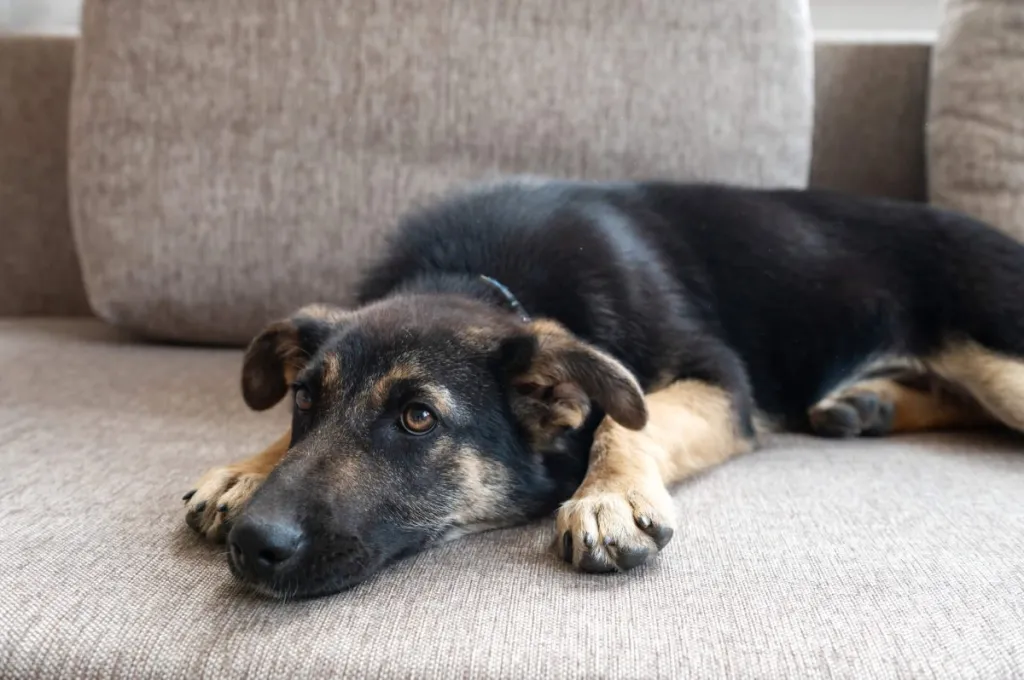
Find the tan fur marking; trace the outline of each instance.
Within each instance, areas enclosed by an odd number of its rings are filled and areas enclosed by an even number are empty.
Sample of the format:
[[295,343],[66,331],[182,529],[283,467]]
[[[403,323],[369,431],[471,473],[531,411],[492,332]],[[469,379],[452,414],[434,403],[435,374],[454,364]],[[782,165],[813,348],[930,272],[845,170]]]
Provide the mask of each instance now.
[[537,351],[529,368],[515,377],[514,386],[518,393],[512,404],[513,411],[529,432],[533,447],[543,450],[567,430],[580,427],[591,413],[592,400],[601,404],[610,416],[619,418],[620,423],[637,428],[642,426],[646,417],[641,389],[634,377],[622,364],[606,353],[581,341],[558,323],[547,319],[540,319],[529,323],[529,329],[537,341]]
[[442,386],[434,384],[420,385],[421,390],[425,395],[429,405],[436,409],[440,417],[450,419],[455,415],[456,405],[449,390]]
[[383,406],[393,385],[397,382],[418,377],[418,374],[411,364],[403,363],[398,363],[391,368],[388,373],[374,382],[369,391],[370,406],[375,409]]
[[[280,334],[277,344],[277,352],[283,363],[286,383],[294,382],[297,375],[305,366],[309,358],[302,350],[297,328],[291,320],[274,323],[270,328],[274,328]],[[295,317],[305,317],[318,319],[335,324],[349,316],[350,312],[339,308],[317,303],[305,306],[296,312]]]
[[[675,510],[667,486],[753,448],[753,443],[737,431],[736,418],[729,395],[721,389],[703,382],[689,380],[677,382],[660,391],[647,395],[648,423],[641,431],[630,430],[606,418],[596,431],[588,473],[575,495],[558,510],[557,525],[559,536],[568,531],[573,539],[573,562],[578,566],[587,558],[609,568],[623,568],[614,556],[625,551],[648,551],[652,556],[658,549],[652,536],[641,528],[641,522],[672,531],[675,524]],[[593,538],[595,547],[589,550],[581,547],[588,536]]]
[[278,338],[276,342],[276,353],[282,362],[285,380],[287,384],[293,383],[297,375],[304,367],[308,359],[301,347],[297,328],[289,320],[272,326],[278,334]]
[[[618,478],[622,472],[635,469],[638,458],[649,458],[654,461],[663,484],[670,485],[706,468],[716,465],[736,454],[752,450],[752,442],[742,437],[736,430],[736,418],[729,395],[720,388],[700,381],[689,380],[677,382],[660,391],[647,395],[649,418],[647,426],[641,431],[628,430],[606,420],[599,428],[591,458],[591,466],[582,488],[589,483],[600,484],[604,478]],[[644,456],[636,455],[641,450]]]
[[281,436],[259,454],[226,467],[237,474],[260,474],[267,475],[274,469],[290,448],[291,436],[291,429],[289,428]]
[[457,509],[449,519],[453,524],[461,529],[460,534],[498,526],[494,518],[503,516],[499,509],[507,494],[508,476],[503,466],[489,463],[476,450],[465,448],[457,453],[457,462],[460,478],[460,496]]
[[[194,493],[185,506],[188,524],[211,541],[223,541],[226,537],[226,529],[231,521],[242,511],[254,492],[288,452],[291,439],[290,427],[282,436],[260,453],[247,459],[225,466],[213,468],[205,473],[196,484]],[[205,503],[203,511],[196,511],[201,503]],[[220,506],[227,506],[227,511],[219,511]]]
[[500,341],[500,337],[494,328],[488,326],[478,325],[462,327],[458,332],[464,344],[471,349],[475,351],[484,352],[490,351],[496,348]]
[[[389,483],[389,477],[380,466],[370,465],[365,457],[360,455],[332,456],[329,475],[339,489],[345,489],[352,493],[356,492],[373,494],[379,491],[377,485]],[[320,437],[317,448],[321,451],[328,450],[333,443],[328,436],[325,440],[323,432],[314,435]]]
[[848,394],[865,393],[876,394],[893,405],[893,419],[890,433],[896,433],[973,428],[982,427],[992,422],[991,416],[975,402],[968,398],[963,398],[935,389],[928,391],[916,389],[887,378],[878,378],[855,383],[843,391],[820,402],[814,409],[826,409],[837,400]]
[[965,389],[989,413],[1007,426],[1024,432],[1024,359],[1007,356],[991,351],[972,341],[968,341],[951,345],[941,352],[926,360],[927,367],[941,377]]
[[[553,440],[567,429],[574,429],[582,426],[589,414],[591,406],[589,398],[579,387],[570,383],[563,383],[552,387],[539,385],[529,393],[520,394],[513,400],[512,407],[518,421],[524,424],[530,437],[531,445],[536,449],[543,449]],[[547,399],[544,395],[547,388],[552,391]]]
[[534,320],[530,323],[530,327],[533,332],[539,336],[569,337],[569,332],[563,325],[551,319],[542,318]]
[[325,389],[332,390],[336,390],[340,388],[341,384],[341,365],[340,358],[335,354],[331,353],[324,356],[322,374],[322,385]]
[[295,315],[322,320],[331,323],[335,323],[343,320],[350,316],[351,312],[340,308],[321,303],[314,303],[303,307],[297,311]]
[[[374,382],[369,391],[369,399],[371,408],[376,409],[382,407],[387,399],[389,393],[395,383],[405,380],[415,380],[426,381],[426,376],[416,365],[409,363],[399,363],[392,367],[390,371],[383,377]],[[417,385],[431,406],[436,409],[442,418],[452,418],[456,412],[456,405],[449,390],[443,386],[431,383]]]
[[[289,383],[294,381],[296,375],[303,367],[307,358],[302,352],[299,340],[298,330],[290,320],[273,322],[259,334],[258,338],[271,337],[273,352],[282,362],[285,381]],[[246,379],[250,381],[254,390],[260,390],[267,379],[257,365],[257,370],[252,371],[246,375]],[[260,344],[253,344],[247,352],[245,359],[245,365],[249,364],[250,360],[263,356]]]

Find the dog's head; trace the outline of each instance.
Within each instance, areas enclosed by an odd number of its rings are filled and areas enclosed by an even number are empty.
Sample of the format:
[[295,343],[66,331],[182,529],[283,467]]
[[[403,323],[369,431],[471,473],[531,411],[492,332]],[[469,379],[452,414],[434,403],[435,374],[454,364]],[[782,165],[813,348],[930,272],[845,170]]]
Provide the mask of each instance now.
[[244,359],[242,386],[245,399],[254,410],[269,409],[291,392],[293,407],[291,448],[236,520],[228,537],[230,565],[236,576],[271,594],[307,596],[332,593],[361,581],[390,562],[439,541],[470,532],[518,523],[547,514],[571,493],[586,464],[586,445],[574,439],[604,414],[629,427],[642,428],[647,417],[641,387],[623,365],[549,321],[522,322],[495,307],[463,297],[438,294],[412,294],[390,298],[353,312],[321,306],[307,307],[289,319],[272,324],[253,340]]

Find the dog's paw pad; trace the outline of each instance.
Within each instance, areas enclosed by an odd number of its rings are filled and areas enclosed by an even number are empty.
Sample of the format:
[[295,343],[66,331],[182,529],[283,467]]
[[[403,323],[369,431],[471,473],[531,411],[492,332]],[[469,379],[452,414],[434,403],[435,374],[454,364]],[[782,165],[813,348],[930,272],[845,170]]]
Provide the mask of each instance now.
[[647,493],[631,490],[620,492],[607,491],[582,494],[565,503],[559,511],[556,520],[562,558],[581,570],[593,573],[616,571],[627,571],[647,562],[668,544],[674,534],[673,521],[673,504],[667,491],[659,489]]
[[186,507],[185,521],[188,526],[211,541],[221,542],[225,540],[233,520],[239,514],[266,476],[262,473],[247,472],[234,466],[211,469],[202,477],[195,487],[183,496]]
[[848,438],[862,436],[883,436],[891,431],[894,414],[894,404],[889,400],[874,392],[860,391],[852,391],[822,401],[810,410],[809,418],[812,429],[818,436],[837,438]]

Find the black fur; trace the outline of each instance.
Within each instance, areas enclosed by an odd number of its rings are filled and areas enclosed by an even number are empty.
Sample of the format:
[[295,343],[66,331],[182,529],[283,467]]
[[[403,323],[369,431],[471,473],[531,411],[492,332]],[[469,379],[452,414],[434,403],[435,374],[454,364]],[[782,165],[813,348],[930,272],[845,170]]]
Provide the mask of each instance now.
[[688,185],[667,183],[605,184],[553,182],[538,185],[511,183],[461,195],[422,210],[404,220],[385,259],[366,277],[359,300],[363,304],[401,290],[452,291],[485,297],[492,294],[475,281],[479,273],[498,279],[515,294],[529,314],[557,319],[577,335],[618,357],[648,389],[668,371],[677,378],[697,378],[719,384],[737,395],[742,423],[749,428],[752,407],[780,418],[792,429],[807,429],[807,409],[874,355],[922,356],[938,349],[942,343],[966,335],[989,349],[1024,356],[1024,246],[988,226],[962,215],[914,203],[857,197],[820,190],[760,190],[718,185]]

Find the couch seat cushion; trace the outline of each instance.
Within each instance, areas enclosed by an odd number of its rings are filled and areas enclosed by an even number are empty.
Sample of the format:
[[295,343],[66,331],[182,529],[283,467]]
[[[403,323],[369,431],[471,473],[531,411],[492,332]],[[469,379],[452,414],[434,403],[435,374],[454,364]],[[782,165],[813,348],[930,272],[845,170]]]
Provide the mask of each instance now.
[[221,549],[202,544],[184,527],[180,496],[203,469],[255,451],[282,431],[285,413],[247,413],[237,393],[240,356],[237,352],[138,345],[91,321],[1,321],[0,340],[0,677],[242,678],[348,677],[541,678],[1011,678],[1024,667],[1024,452],[1020,440],[1005,436],[933,436],[841,444],[788,436],[686,484],[676,492],[681,530],[654,563],[628,575],[576,575],[547,553],[550,523],[465,538],[404,561],[352,591],[313,601],[271,602],[233,584]]

